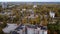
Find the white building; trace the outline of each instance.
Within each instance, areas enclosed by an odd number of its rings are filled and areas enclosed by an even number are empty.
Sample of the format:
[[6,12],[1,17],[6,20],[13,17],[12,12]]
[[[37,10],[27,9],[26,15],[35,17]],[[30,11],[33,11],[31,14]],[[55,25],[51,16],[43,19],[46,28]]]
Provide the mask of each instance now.
[[7,7],[11,8],[15,6],[16,5],[10,5]]
[[40,29],[39,34],[47,34],[47,30],[41,30]]
[[38,30],[36,28],[34,32],[36,34],[38,34]]
[[55,16],[55,12],[50,11],[49,14],[51,18],[54,18]]
[[32,14],[27,18],[35,18],[39,16],[37,15],[34,16],[34,14]]
[[34,29],[32,28],[27,28],[27,34],[34,34]]
[[13,30],[17,28],[17,24],[11,24],[7,23],[7,25],[3,30],[4,33],[11,33],[9,32],[13,31],[15,31]]
[[23,34],[23,30],[21,28],[18,32],[17,30],[17,33],[22,34]]
[[1,12],[0,14],[3,15],[7,14],[7,12]]
[[1,5],[2,3],[2,8],[7,8],[7,2],[2,2]]
[[22,11],[25,11],[27,9],[22,9]]
[[40,28],[35,29],[33,28],[27,28],[27,34],[47,34],[47,30],[44,30]]
[[33,5],[33,8],[37,7],[37,5]]
[[47,30],[44,30],[44,34],[47,34]]

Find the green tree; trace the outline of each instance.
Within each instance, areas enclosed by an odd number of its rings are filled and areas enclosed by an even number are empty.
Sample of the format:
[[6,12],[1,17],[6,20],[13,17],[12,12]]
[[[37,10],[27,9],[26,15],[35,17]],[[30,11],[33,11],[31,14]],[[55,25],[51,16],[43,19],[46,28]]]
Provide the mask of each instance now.
[[7,24],[4,20],[3,24],[0,25],[1,28],[5,28],[7,25]]
[[3,33],[1,26],[0,28],[0,34],[4,34],[4,31]]

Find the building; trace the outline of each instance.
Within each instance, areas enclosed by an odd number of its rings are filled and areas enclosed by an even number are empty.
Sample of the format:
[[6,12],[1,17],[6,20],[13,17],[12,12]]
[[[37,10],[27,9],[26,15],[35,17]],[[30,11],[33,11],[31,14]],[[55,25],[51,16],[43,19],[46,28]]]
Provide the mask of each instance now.
[[7,8],[7,2],[2,2],[1,5],[2,3],[2,8]]
[[51,18],[54,18],[55,16],[55,12],[51,11],[50,10],[49,14]]
[[33,25],[25,25],[25,26],[21,24],[21,25],[18,26],[15,30],[16,31],[12,31],[11,34],[15,34],[13,33],[20,34],[47,34],[47,26],[40,26],[40,27]]
[[13,24],[7,23],[7,25],[3,30],[3,32],[8,34],[9,33],[12,31],[15,31],[13,30],[17,28],[17,24]]
[[38,5],[33,5],[33,8],[36,8],[37,6]]

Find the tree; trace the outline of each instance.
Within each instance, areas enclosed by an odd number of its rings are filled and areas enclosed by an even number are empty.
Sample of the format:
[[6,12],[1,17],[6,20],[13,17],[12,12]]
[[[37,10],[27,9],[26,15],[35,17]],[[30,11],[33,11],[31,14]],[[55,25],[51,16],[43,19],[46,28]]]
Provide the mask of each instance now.
[[56,25],[57,26],[56,28],[57,30],[55,31],[59,33],[57,34],[60,34],[60,22],[58,21],[57,20]]
[[3,17],[4,16],[0,15],[0,21],[3,21]]
[[54,24],[48,24],[47,26],[49,31],[50,29],[51,33],[58,32],[56,33],[60,34],[60,22],[58,21]]
[[5,28],[7,25],[7,24],[4,20],[3,24],[0,25],[1,28]]
[[0,34],[4,34],[4,31],[3,33],[1,26],[0,28]]
[[49,24],[47,25],[48,29],[49,30],[52,32],[49,34],[53,34],[54,30],[54,25],[53,24]]

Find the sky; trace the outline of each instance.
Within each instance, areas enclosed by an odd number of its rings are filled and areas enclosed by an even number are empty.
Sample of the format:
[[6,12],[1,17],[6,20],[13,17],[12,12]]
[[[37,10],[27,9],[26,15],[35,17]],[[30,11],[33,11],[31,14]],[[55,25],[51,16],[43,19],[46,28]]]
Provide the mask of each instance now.
[[60,2],[60,0],[0,0],[0,2]]

